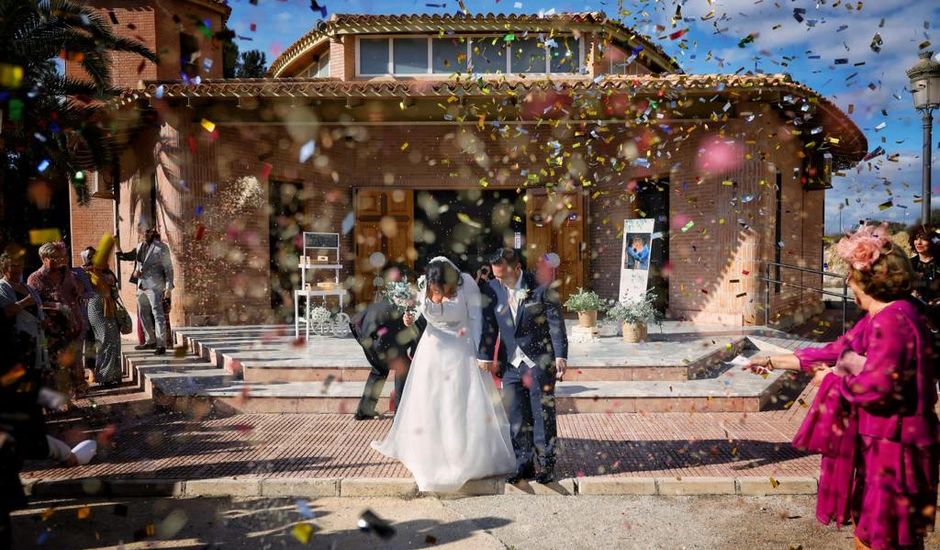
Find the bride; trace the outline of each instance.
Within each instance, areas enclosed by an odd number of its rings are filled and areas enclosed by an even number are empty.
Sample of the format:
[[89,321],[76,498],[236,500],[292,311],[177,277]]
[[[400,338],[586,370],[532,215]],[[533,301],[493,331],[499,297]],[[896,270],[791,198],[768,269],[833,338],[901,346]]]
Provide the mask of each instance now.
[[[383,454],[401,461],[413,474],[419,490],[429,492],[455,492],[468,480],[507,474],[515,470],[515,456],[512,448],[508,421],[490,373],[478,369],[476,357],[482,330],[481,295],[475,282],[468,274],[462,273],[448,258],[436,257],[427,266],[423,284],[419,281],[418,313],[426,319],[427,327],[417,347],[392,427],[384,441],[372,443],[372,447]],[[414,322],[413,316],[406,316],[406,323]]]

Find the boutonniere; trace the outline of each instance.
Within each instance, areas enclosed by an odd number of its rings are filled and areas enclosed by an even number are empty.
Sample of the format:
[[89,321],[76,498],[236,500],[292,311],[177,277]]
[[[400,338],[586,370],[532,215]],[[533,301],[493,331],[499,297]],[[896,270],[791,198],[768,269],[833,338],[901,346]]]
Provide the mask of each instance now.
[[417,281],[417,285],[419,290],[424,290],[426,286],[426,277],[425,275],[421,275],[418,279]]
[[515,300],[520,303],[524,301],[528,298],[529,294],[529,289],[525,288],[517,289],[513,290]]

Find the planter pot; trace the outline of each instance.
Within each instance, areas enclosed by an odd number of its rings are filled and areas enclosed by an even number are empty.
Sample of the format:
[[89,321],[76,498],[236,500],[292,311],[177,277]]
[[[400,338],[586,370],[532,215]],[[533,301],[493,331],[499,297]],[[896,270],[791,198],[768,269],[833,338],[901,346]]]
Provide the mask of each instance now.
[[587,328],[592,328],[596,327],[597,323],[597,311],[586,311],[582,312],[578,312],[579,326]]
[[622,323],[622,332],[624,343],[637,343],[645,341],[647,337],[647,325],[644,323]]

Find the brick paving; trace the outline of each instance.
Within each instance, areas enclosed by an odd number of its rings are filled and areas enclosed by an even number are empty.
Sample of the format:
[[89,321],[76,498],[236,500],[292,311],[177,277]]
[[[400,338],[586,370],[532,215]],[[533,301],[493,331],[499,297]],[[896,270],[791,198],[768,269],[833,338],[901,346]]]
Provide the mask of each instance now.
[[[79,420],[73,416],[88,408],[51,419],[52,431],[60,430],[70,442],[93,434],[103,442],[98,458],[91,465],[69,469],[56,468],[47,462],[30,463],[24,477],[49,479],[110,478],[198,479],[232,476],[279,478],[355,478],[410,477],[404,467],[372,450],[368,443],[384,436],[391,425],[391,418],[357,423],[349,414],[240,414],[217,418],[140,409],[139,394],[125,392],[122,397],[92,398],[97,402],[111,404],[111,410],[99,405],[90,418]],[[792,409],[754,413],[695,413],[577,414],[559,416],[560,451],[557,475],[564,477],[587,476],[681,477],[700,476],[817,476],[818,456],[801,454],[788,444],[806,409],[796,404]],[[811,403],[813,390],[809,387],[800,398]]]

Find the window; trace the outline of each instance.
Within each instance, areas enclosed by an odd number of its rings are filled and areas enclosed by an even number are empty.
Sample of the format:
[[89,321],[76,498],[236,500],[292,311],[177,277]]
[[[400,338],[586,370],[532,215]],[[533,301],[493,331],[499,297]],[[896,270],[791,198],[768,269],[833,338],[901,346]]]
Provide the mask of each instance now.
[[324,78],[328,78],[330,76],[329,67],[329,53],[327,52],[321,56],[317,64],[316,77]]
[[542,73],[546,72],[546,45],[539,39],[528,39],[510,44],[511,57],[510,60],[512,73]]
[[580,57],[580,49],[578,40],[573,37],[556,37],[548,41],[550,56],[550,71],[553,73],[575,73],[579,71],[581,67]]
[[506,57],[506,45],[501,37],[485,37],[473,39],[471,43],[471,65],[473,73],[505,73],[507,70]]
[[432,68],[434,73],[443,73],[466,72],[468,64],[467,45],[467,40],[463,38],[432,39],[432,58],[433,64]]
[[393,40],[393,74],[422,74],[428,72],[428,61],[429,47],[427,38],[402,38]]
[[383,39],[361,39],[359,42],[359,73],[366,75],[382,75],[390,73],[389,60],[389,39],[381,38]]
[[199,72],[194,58],[199,52],[198,42],[194,36],[186,33],[180,33],[179,39],[180,47],[180,68],[181,75],[188,79],[196,78]]
[[[459,36],[438,38],[420,37],[362,38],[358,39],[358,74],[365,76],[393,75],[449,74],[454,72],[535,74],[556,73],[579,73],[583,66],[580,40],[572,36],[563,36],[547,39],[542,35],[506,42],[504,35],[471,37]],[[319,69],[327,72],[322,76],[328,76],[328,68]]]

